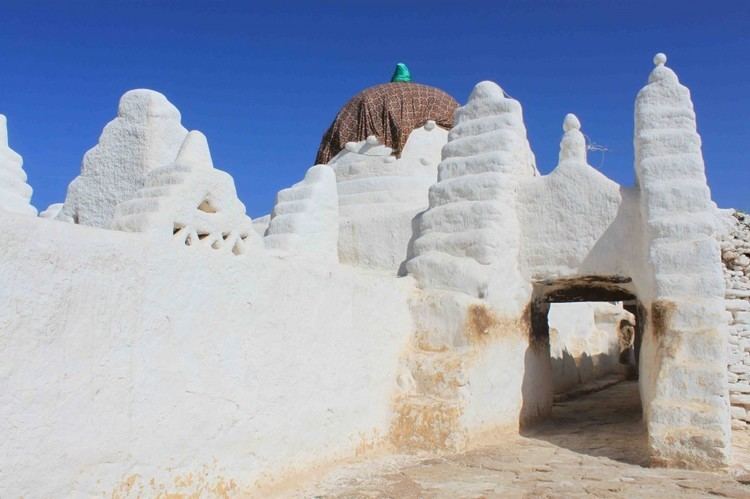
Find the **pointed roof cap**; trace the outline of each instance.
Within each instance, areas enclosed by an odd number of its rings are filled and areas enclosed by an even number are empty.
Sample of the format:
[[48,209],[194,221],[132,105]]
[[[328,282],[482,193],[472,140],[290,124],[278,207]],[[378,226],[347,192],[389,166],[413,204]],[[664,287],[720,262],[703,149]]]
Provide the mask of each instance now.
[[407,66],[403,63],[399,62],[397,64],[391,79],[391,82],[411,82],[412,78],[409,70]]
[[650,74],[648,81],[649,83],[663,81],[669,81],[678,82],[677,75],[669,68],[665,66],[667,59],[666,53],[658,53],[654,56],[653,61],[655,67]]
[[564,134],[560,144],[559,162],[571,161],[586,164],[586,147],[585,138],[580,130],[581,126],[579,119],[574,114],[570,113],[565,116],[563,126]]

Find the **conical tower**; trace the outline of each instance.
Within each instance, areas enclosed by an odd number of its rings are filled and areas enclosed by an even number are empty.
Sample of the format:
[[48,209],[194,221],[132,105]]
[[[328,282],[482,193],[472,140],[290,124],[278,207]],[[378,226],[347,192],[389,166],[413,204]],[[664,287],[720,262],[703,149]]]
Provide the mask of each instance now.
[[637,95],[635,114],[635,167],[640,196],[640,208],[646,234],[648,273],[652,280],[647,289],[639,290],[639,296],[648,306],[648,317],[641,352],[641,392],[653,459],[657,464],[703,468],[718,468],[729,462],[730,429],[726,366],[727,350],[724,311],[724,286],[719,245],[713,235],[717,229],[718,215],[707,184],[699,136],[689,90],[679,82],[677,75],[665,65],[667,56],[657,53],[647,85]]
[[37,211],[30,203],[32,192],[31,186],[26,183],[28,177],[22,167],[23,163],[22,157],[10,148],[8,144],[7,123],[6,117],[0,114],[0,208],[12,212],[36,216]]

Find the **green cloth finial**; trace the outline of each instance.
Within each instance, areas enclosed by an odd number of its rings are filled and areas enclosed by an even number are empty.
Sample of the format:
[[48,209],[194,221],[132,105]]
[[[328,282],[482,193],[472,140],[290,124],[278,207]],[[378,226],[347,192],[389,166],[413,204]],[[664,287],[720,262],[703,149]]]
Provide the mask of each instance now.
[[411,82],[412,78],[409,70],[407,66],[403,63],[397,63],[395,70],[391,79],[391,82]]

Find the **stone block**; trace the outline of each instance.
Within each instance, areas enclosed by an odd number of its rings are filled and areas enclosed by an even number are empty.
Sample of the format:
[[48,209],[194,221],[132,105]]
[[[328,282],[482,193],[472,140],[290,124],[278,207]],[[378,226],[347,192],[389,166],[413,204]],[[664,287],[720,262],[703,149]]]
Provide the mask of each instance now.
[[729,389],[730,393],[750,394],[750,384],[744,383],[733,383],[729,385]]
[[726,299],[725,302],[727,310],[734,311],[750,311],[750,301],[741,299]]
[[731,394],[730,397],[730,404],[735,405],[750,406],[750,394]]
[[737,406],[731,406],[730,409],[731,417],[735,419],[746,420],[747,416],[748,416],[747,411],[745,408]]

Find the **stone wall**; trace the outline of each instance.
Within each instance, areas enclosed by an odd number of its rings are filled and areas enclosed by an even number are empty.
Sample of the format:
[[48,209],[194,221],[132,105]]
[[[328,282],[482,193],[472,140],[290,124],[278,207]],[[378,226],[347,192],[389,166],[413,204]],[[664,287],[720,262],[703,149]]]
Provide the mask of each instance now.
[[750,429],[750,215],[735,211],[732,215],[733,219],[733,227],[721,242],[722,258],[726,283],[726,307],[731,316],[729,328],[729,388],[733,429]]

